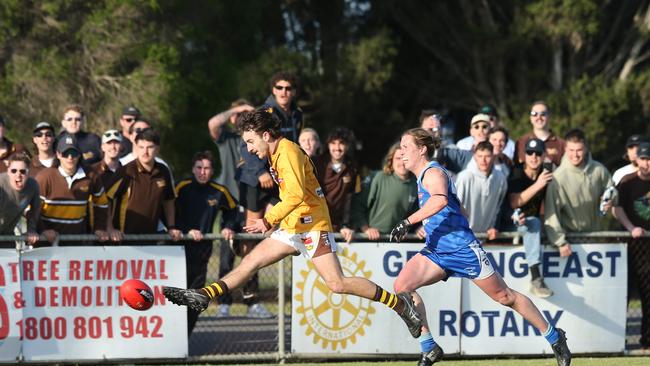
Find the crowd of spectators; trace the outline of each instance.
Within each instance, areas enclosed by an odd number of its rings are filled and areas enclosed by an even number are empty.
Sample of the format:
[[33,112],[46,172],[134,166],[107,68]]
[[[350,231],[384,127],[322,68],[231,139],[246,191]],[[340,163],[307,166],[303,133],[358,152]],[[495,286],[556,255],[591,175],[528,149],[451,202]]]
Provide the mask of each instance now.
[[[202,236],[212,231],[215,220],[221,217],[220,277],[232,270],[235,257],[248,255],[257,242],[232,239],[247,220],[258,219],[279,200],[276,179],[267,161],[249,152],[234,126],[238,115],[257,107],[241,98],[208,121],[207,128],[219,154],[217,162],[209,151],[197,153],[191,161],[192,176],[176,184],[170,167],[160,156],[160,135],[135,106],[124,107],[117,127],[98,136],[84,130],[86,115],[82,107],[74,104],[63,109],[60,127],[43,121],[34,124],[31,150],[6,138],[6,122],[0,116],[0,234],[26,234],[28,245],[83,245],[87,242],[59,242],[58,234],[96,234],[100,242],[123,242],[123,233],[168,233],[174,241],[188,234],[198,243],[187,245],[188,286],[202,288],[212,247]],[[603,216],[613,207],[615,216],[634,238],[629,247],[637,260],[631,262],[631,270],[643,276],[650,275],[650,244],[643,236],[650,227],[650,142],[642,135],[629,136],[625,149],[627,164],[612,175],[603,165],[592,158],[584,132],[574,128],[561,139],[551,130],[551,111],[543,100],[532,103],[529,115],[531,131],[513,141],[493,106],[482,106],[469,122],[469,135],[453,143],[453,125],[448,125],[441,113],[433,109],[421,111],[419,125],[442,140],[434,157],[449,170],[473,231],[486,233],[488,240],[496,240],[500,231],[518,232],[515,242],[523,240],[531,282],[530,293],[544,298],[554,294],[543,280],[542,235],[565,257],[573,253],[565,233],[603,230]],[[312,161],[329,208],[333,226],[349,243],[357,232],[365,234],[369,240],[377,240],[417,207],[417,179],[404,168],[398,143],[388,149],[382,169],[363,176],[355,157],[356,143],[353,131],[344,127],[334,127],[322,143],[317,130],[304,127],[303,115],[296,102],[299,86],[296,77],[281,71],[270,78],[270,93],[263,106],[280,118],[282,135],[299,144]],[[257,275],[242,290],[250,316],[267,317],[271,315],[259,304]],[[218,316],[229,316],[232,298],[224,298]],[[644,309],[650,308],[650,288],[643,288]],[[645,324],[642,344],[650,346],[650,326]],[[618,187],[619,195],[606,196],[609,187]],[[197,314],[191,314],[190,328],[195,324]],[[3,242],[3,248],[14,247],[14,242]],[[414,228],[414,233],[422,236],[422,228]],[[39,243],[39,234],[48,239]]]

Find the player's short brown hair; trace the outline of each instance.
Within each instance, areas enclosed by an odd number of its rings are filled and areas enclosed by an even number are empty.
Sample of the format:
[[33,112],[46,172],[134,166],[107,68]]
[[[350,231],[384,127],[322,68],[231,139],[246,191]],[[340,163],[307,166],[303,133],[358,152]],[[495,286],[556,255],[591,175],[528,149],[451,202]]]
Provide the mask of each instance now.
[[273,138],[279,138],[281,135],[280,131],[281,121],[273,112],[272,107],[266,107],[259,108],[253,111],[240,113],[236,121],[237,128],[241,134],[247,131],[253,131],[261,135],[264,132],[269,132]]

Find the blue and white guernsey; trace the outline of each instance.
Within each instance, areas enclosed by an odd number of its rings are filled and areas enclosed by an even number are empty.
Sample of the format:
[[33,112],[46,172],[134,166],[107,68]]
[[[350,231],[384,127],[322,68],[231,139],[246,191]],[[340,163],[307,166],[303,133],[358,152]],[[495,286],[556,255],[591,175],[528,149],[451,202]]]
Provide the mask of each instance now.
[[441,165],[432,160],[421,173],[417,180],[419,206],[422,207],[430,197],[429,192],[422,186],[422,179],[427,170],[433,168],[441,170],[447,178],[448,200],[448,204],[442,209],[434,215],[425,219],[422,223],[426,232],[426,246],[430,251],[440,253],[453,253],[464,247],[466,247],[477,240],[469,226],[468,222],[462,213],[460,201],[457,197],[455,185],[453,183],[449,174]]

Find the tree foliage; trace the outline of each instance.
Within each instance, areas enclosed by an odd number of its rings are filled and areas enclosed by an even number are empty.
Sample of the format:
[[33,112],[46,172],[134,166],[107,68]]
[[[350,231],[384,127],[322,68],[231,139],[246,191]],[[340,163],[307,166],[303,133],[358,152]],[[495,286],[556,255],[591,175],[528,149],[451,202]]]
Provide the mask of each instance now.
[[494,104],[514,136],[530,130],[527,113],[531,100],[546,99],[553,109],[553,128],[559,135],[576,126],[586,129],[595,156],[614,166],[628,134],[648,132],[650,109],[650,46],[650,0],[612,1],[582,0],[471,1],[283,0],[198,1],[68,0],[0,1],[0,113],[9,120],[11,137],[25,141],[36,122],[45,120],[58,124],[63,106],[79,102],[88,110],[88,129],[97,132],[117,126],[120,110],[131,103],[139,107],[163,133],[163,155],[179,171],[187,171],[189,156],[198,149],[214,149],[206,130],[207,119],[240,96],[261,104],[269,93],[268,78],[280,68],[296,72],[302,79],[300,103],[305,112],[306,123],[324,134],[339,124],[353,129],[363,146],[361,163],[377,168],[385,151],[404,129],[416,125],[421,108],[438,107],[456,121],[458,138],[465,134],[468,119],[484,103]]

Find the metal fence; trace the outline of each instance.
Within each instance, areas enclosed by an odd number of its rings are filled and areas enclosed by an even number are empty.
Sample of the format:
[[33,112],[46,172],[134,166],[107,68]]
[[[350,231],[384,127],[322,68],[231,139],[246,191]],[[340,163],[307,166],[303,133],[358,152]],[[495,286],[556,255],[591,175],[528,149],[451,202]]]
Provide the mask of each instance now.
[[[233,302],[229,317],[219,316],[219,303],[213,302],[199,317],[194,330],[189,337],[189,361],[272,361],[281,363],[293,357],[291,353],[291,330],[292,266],[290,257],[261,270],[258,277],[259,285],[259,303],[270,312],[271,318],[250,317],[248,313],[248,306],[244,304],[241,290],[233,290]],[[641,313],[640,303],[635,288],[630,288],[628,297],[627,332],[626,350],[634,354],[639,348]],[[567,235],[571,243],[626,242],[630,239],[629,232],[596,232]],[[220,235],[210,234],[204,238],[213,241],[213,251],[208,263],[207,284],[211,283],[219,279],[220,253],[220,245],[225,245]],[[140,235],[125,235],[125,240],[148,242],[154,241],[161,245],[173,244],[165,234],[144,234]],[[500,233],[494,244],[511,244],[518,233]],[[60,238],[67,241],[89,241],[96,238],[92,235],[65,235]],[[253,234],[237,234],[234,240],[260,240],[264,236]],[[20,240],[24,237],[0,236],[0,241]],[[354,242],[363,242],[368,240],[364,234],[355,235]],[[405,238],[411,242],[421,242],[414,234]],[[390,239],[385,235],[378,240],[385,243]],[[182,241],[190,243],[191,237],[185,236]],[[485,234],[477,234],[478,239],[485,239]],[[352,359],[354,355],[341,355]],[[373,356],[359,355],[363,358],[370,358]],[[235,267],[241,258],[236,257]],[[336,235],[336,240],[341,240],[340,235]],[[490,243],[486,243],[488,251]]]

